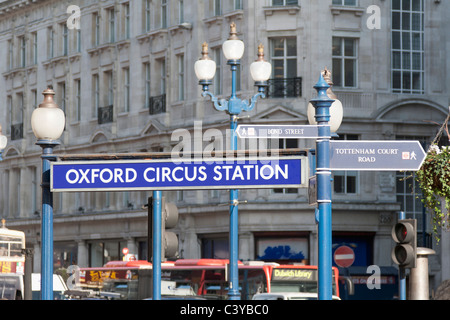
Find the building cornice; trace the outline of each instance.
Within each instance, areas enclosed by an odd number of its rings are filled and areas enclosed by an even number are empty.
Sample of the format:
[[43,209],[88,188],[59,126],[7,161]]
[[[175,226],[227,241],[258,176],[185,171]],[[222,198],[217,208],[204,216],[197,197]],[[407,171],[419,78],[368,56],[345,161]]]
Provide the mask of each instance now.
[[27,8],[35,4],[40,3],[41,3],[48,0],[11,0],[9,1],[0,1],[0,18],[4,15],[14,13],[22,9]]

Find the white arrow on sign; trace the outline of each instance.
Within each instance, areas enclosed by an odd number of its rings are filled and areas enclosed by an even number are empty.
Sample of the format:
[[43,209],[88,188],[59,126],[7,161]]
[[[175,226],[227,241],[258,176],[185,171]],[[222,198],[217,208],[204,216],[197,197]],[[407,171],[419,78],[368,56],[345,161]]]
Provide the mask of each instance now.
[[309,138],[313,139],[318,138],[319,134],[318,131],[319,125],[238,125],[236,131],[239,138],[305,138]]

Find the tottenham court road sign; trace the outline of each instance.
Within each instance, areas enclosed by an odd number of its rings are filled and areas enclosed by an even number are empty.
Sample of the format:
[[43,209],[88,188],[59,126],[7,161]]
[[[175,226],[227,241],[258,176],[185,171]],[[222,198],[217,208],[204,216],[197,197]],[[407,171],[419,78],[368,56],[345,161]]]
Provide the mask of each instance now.
[[290,157],[270,157],[238,158],[218,160],[219,159],[183,160],[173,161],[169,159],[161,160],[100,161],[70,161],[52,162],[51,167],[51,192],[92,191],[164,190],[205,189],[236,189],[265,188],[294,188],[307,187],[307,157],[301,156],[292,156]]
[[241,138],[292,138],[296,139],[301,138],[308,139],[306,138],[314,139],[319,137],[318,131],[319,125],[239,125],[236,129],[237,134]]
[[350,141],[330,141],[330,166],[331,170],[344,170],[367,171],[375,170],[378,171],[415,171],[419,170],[426,156],[426,154],[421,145],[418,141],[360,141],[356,140]]

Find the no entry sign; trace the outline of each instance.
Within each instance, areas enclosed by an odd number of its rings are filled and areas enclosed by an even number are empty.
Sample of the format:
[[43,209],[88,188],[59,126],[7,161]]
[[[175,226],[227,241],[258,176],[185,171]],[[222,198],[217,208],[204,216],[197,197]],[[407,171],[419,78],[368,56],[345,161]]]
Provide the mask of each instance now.
[[340,267],[346,268],[351,266],[354,262],[355,258],[355,255],[353,249],[347,246],[340,246],[335,250],[334,257],[335,263]]

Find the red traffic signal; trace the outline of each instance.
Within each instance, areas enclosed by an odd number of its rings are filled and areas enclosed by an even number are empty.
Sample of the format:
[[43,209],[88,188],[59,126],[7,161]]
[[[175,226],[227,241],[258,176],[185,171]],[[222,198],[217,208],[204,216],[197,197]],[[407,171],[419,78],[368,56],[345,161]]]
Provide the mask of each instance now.
[[394,227],[394,231],[395,235],[393,235],[393,237],[395,236],[394,241],[398,242],[399,243],[407,243],[414,239],[416,230],[414,228],[413,224],[412,224],[408,222],[402,222],[405,220],[400,220]]
[[413,219],[404,219],[399,221],[395,225],[392,230],[392,237],[396,244],[392,252],[392,257],[393,261],[401,267],[406,268],[416,268],[417,244],[417,220]]

